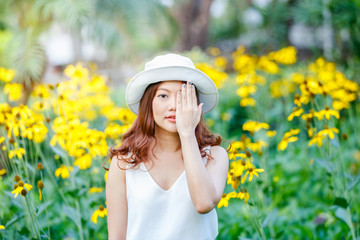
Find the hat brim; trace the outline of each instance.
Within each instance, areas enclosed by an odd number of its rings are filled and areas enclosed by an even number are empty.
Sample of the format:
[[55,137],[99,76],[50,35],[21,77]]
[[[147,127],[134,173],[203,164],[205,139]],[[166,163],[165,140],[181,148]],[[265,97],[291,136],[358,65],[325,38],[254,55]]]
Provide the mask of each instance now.
[[202,110],[203,114],[210,112],[216,105],[218,101],[218,92],[215,84],[206,74],[199,70],[187,67],[179,66],[170,66],[168,67],[164,67],[146,70],[143,71],[134,76],[130,81],[127,86],[126,93],[126,102],[128,106],[133,113],[138,114],[139,107],[141,99],[146,89],[150,84],[165,81],[189,81],[194,84],[197,89],[199,100],[203,105]]

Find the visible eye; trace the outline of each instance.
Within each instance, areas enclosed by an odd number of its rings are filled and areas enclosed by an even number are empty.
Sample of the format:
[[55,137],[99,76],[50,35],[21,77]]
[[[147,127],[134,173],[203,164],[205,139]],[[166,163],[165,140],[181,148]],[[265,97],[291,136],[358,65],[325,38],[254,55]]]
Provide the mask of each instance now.
[[157,96],[160,98],[164,99],[168,96],[166,94],[161,94]]

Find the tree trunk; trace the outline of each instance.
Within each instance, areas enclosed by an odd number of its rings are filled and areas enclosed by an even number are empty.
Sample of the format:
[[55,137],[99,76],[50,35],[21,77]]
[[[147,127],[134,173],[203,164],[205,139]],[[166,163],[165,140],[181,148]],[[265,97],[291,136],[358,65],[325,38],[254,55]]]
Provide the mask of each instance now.
[[179,51],[190,50],[195,46],[198,46],[205,50],[207,40],[208,30],[208,26],[210,14],[210,7],[213,0],[186,0],[188,1],[183,1],[183,3],[175,9],[175,17],[179,23],[180,31],[180,39],[177,47]]

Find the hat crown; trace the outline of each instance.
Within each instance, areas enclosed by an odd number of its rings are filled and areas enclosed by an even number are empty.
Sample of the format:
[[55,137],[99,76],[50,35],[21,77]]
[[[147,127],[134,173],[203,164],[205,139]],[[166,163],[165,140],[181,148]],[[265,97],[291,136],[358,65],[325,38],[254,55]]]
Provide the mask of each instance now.
[[191,68],[195,69],[195,66],[191,59],[177,54],[168,54],[164,55],[161,55],[156,57],[152,60],[150,61],[145,64],[145,70],[155,69],[156,68],[169,67],[178,66]]

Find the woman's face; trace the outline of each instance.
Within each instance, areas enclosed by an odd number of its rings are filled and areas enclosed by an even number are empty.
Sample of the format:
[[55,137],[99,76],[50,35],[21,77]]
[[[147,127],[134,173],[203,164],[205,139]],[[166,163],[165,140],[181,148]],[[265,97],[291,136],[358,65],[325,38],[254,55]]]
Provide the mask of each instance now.
[[173,133],[177,133],[176,124],[176,117],[175,119],[176,111],[176,100],[177,92],[181,90],[183,82],[179,81],[166,81],[161,83],[160,83],[153,99],[152,103],[154,122],[155,120],[155,129],[162,130]]

